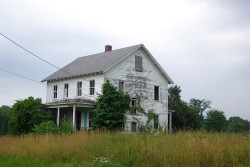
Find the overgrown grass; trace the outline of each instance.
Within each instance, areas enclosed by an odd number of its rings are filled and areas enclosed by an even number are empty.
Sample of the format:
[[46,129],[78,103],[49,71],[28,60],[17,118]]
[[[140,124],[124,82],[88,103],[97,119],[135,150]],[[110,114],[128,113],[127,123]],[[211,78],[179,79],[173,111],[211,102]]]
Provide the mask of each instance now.
[[0,155],[9,156],[23,156],[31,159],[38,158],[43,158],[49,160],[53,160],[67,163],[84,164],[88,164],[88,166],[173,166],[250,166],[249,154],[250,150],[249,138],[250,134],[218,133],[209,133],[201,131],[197,132],[192,132],[180,132],[170,135],[138,134],[140,135],[119,133],[101,132],[82,132],[66,135],[50,135],[50,134],[38,136],[29,136],[13,137],[9,136],[0,138]]

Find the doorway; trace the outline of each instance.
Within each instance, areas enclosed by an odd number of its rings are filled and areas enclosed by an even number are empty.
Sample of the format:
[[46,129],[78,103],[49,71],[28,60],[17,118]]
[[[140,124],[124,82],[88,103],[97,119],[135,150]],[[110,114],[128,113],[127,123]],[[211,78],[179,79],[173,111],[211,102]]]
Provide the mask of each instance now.
[[81,112],[76,112],[76,130],[79,131],[81,127]]

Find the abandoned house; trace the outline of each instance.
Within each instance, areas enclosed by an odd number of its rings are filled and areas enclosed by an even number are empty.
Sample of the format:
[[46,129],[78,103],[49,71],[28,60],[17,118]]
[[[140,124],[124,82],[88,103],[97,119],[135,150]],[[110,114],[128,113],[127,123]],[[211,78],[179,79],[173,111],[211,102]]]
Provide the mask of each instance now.
[[[105,80],[109,80],[114,85],[121,91],[128,92],[131,97],[131,106],[136,105],[137,101],[136,92],[141,98],[141,106],[147,111],[152,110],[158,115],[155,119],[151,121],[152,128],[158,129],[161,125],[164,128],[171,129],[172,119],[172,113],[168,109],[168,84],[174,83],[164,70],[143,44],[112,50],[112,46],[108,45],[105,46],[105,52],[82,57],[75,60],[41,81],[43,82],[47,82],[46,103],[45,104],[46,108],[54,112],[56,116],[56,122],[58,126],[64,119],[73,126],[74,130],[87,129],[91,128],[91,111],[95,106],[95,100],[101,92],[101,87]],[[140,124],[145,124],[148,118],[135,110],[127,112],[127,117],[126,124],[124,128],[127,131],[135,131]]]

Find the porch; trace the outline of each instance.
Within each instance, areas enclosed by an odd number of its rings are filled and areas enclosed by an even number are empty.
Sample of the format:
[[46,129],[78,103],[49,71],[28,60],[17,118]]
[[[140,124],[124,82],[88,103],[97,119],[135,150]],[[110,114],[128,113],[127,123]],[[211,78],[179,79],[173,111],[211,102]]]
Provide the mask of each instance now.
[[85,129],[85,130],[91,128],[91,110],[95,108],[95,102],[90,100],[84,99],[64,99],[66,100],[62,100],[54,102],[44,104],[46,109],[52,112],[56,119],[56,123],[58,127],[63,121],[66,121],[72,125],[74,131]]

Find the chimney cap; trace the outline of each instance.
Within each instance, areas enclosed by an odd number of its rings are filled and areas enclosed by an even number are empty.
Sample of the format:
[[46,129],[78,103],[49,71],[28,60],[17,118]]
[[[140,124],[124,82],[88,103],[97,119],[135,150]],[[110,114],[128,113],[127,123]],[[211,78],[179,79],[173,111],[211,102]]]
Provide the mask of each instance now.
[[112,51],[112,45],[105,45],[105,52],[110,51]]

